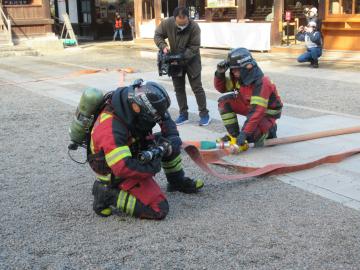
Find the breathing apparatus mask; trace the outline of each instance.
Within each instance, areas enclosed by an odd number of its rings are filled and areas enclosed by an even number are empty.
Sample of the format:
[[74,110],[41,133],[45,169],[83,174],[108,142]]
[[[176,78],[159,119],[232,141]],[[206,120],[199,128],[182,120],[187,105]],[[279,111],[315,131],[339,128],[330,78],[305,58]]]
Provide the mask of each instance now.
[[133,109],[137,116],[137,120],[136,126],[143,130],[150,130],[157,123],[161,123],[165,116],[165,114],[170,105],[170,99],[166,91],[160,84],[150,81],[144,81],[140,79],[134,82],[132,88],[129,92],[128,99],[130,106],[137,105],[138,109],[137,111]]

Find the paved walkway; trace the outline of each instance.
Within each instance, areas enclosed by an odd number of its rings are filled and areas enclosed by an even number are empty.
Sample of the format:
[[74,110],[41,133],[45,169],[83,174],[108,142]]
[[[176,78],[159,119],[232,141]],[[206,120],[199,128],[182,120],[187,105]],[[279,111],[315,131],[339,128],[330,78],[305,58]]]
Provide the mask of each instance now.
[[[360,174],[359,165],[360,157],[356,156],[336,165],[325,165],[315,169],[285,175],[278,177],[282,181],[344,204],[354,208],[360,210]],[[315,159],[331,153],[336,153],[358,147],[360,143],[360,138],[359,134],[343,136],[293,144],[264,149],[254,149],[241,156],[229,158],[234,162],[244,165],[257,166],[278,162],[299,163]],[[56,84],[50,81],[45,81],[41,83],[33,82],[26,82],[26,89],[42,95],[54,98],[68,104],[75,106],[81,94],[80,89],[73,89],[72,85],[95,87],[106,90],[116,88],[118,84],[118,73],[114,71],[92,74],[58,80]],[[304,119],[284,115],[279,122],[278,136],[280,137],[360,125],[360,119],[355,116],[328,111],[320,110],[324,115]],[[46,66],[39,64],[33,74],[25,74],[13,71],[23,68],[31,68],[25,64],[21,67],[15,67],[11,72],[0,68],[0,77],[16,83],[23,83],[32,78],[40,78],[49,73]],[[200,128],[194,122],[179,128],[184,140],[193,139],[196,133],[196,139],[215,139],[223,135],[224,129],[220,127],[217,131]],[[360,79],[355,72],[347,71],[336,71],[336,80],[349,81],[355,84],[360,84]],[[166,76],[157,79],[166,86],[170,94],[173,109],[177,108],[175,95],[172,89],[172,83]],[[208,105],[212,119],[221,121],[217,111],[217,101],[209,98]],[[334,72],[325,69],[313,74],[305,74],[318,78],[334,78]],[[52,74],[56,71],[57,76],[68,74],[69,70],[58,67],[52,68]],[[156,72],[141,73],[141,78],[148,79],[158,78]],[[189,88],[189,108],[196,108],[195,98],[193,96]],[[154,59],[155,55],[153,52],[144,52],[143,58]],[[280,73],[284,71],[288,74],[295,71],[284,67],[275,70]],[[139,77],[138,73],[126,75],[129,82]],[[265,71],[271,68],[272,62],[263,62],[262,66]],[[70,69],[78,70],[79,66],[73,65]],[[196,109],[190,109],[191,113],[197,114]],[[214,91],[207,88],[208,92]]]

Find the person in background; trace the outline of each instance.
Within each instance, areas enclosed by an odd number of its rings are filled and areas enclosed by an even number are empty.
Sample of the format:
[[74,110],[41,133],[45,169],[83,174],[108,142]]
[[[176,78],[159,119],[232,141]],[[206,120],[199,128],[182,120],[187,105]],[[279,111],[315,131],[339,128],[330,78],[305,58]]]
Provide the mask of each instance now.
[[317,8],[313,6],[309,9],[310,8],[305,8],[304,12],[306,17],[307,24],[309,24],[311,21],[316,23],[316,24],[318,31],[321,31],[321,21],[318,17],[318,13]]
[[135,38],[135,29],[134,18],[132,17],[132,13],[129,12],[127,16],[128,23],[131,29],[131,35],[133,41]]
[[121,18],[120,15],[117,15],[116,20],[115,18],[114,33],[113,40],[115,41],[118,34],[119,34],[119,37],[122,42],[123,40],[123,23]]
[[[186,92],[185,87],[185,76],[186,74],[197,102],[200,117],[199,126],[206,126],[210,124],[211,120],[206,104],[206,96],[202,85],[201,76],[201,68],[202,70],[200,51],[200,40],[201,36],[199,24],[189,18],[189,11],[184,7],[177,7],[174,11],[174,16],[162,21],[156,29],[154,37],[154,41],[157,46],[164,54],[173,53],[182,55],[181,68],[181,73],[172,76],[173,83],[179,108],[179,115],[175,122],[178,126],[184,124],[189,121],[188,119],[188,109]],[[164,40],[168,39],[168,43]]]
[[317,29],[316,24],[314,21],[310,21],[307,26],[308,27],[301,26],[299,27],[299,31],[296,35],[296,39],[299,41],[304,41],[305,43],[306,48],[306,52],[299,56],[297,60],[297,61],[301,63],[304,62],[310,62],[310,63],[313,68],[317,68],[319,67],[318,60],[319,58],[322,54],[322,37],[321,33]]

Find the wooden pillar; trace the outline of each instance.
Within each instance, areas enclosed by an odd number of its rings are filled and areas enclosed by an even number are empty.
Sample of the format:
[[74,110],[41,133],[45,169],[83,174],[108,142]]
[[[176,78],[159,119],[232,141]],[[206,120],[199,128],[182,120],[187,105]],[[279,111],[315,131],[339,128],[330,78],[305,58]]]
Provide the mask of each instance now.
[[238,5],[237,12],[237,18],[238,22],[240,20],[244,20],[246,15],[246,0],[237,0],[237,7]]
[[160,24],[161,20],[161,13],[162,9],[161,0],[155,0],[154,3],[155,20],[156,27],[157,26]]
[[43,0],[42,3],[44,14],[44,18],[51,18],[50,9],[50,1]]
[[[322,20],[324,20],[325,16],[325,0],[319,0],[318,13],[318,18]],[[355,1],[354,2],[355,4]]]
[[140,26],[142,23],[142,0],[134,0],[134,18],[135,28],[136,38],[140,38]]
[[282,37],[281,38],[282,32],[282,27],[281,29],[284,11],[284,0],[274,0],[274,19],[272,25],[271,33],[271,37],[272,45],[281,45],[281,41]]
[[186,6],[186,0],[178,0],[178,5],[179,7],[184,6],[182,7]]

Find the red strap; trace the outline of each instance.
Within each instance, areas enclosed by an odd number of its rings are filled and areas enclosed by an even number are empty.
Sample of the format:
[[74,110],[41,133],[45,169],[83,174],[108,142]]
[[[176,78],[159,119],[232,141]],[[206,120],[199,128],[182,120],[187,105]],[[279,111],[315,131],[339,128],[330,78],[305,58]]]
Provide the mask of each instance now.
[[[271,164],[260,168],[254,167],[247,167],[229,163],[221,159],[223,157],[228,154],[224,151],[219,150],[209,151],[200,151],[195,145],[183,145],[184,149],[193,161],[204,171],[223,180],[245,180],[254,177],[258,177],[268,175],[276,175],[299,171],[313,168],[322,164],[331,163],[337,163],[349,157],[360,153],[360,147],[353,150],[332,155],[327,156],[314,161],[301,164],[296,164],[292,165],[286,164]],[[229,175],[219,174],[208,166],[210,164],[219,165],[228,168],[234,169],[242,173],[241,174]]]

